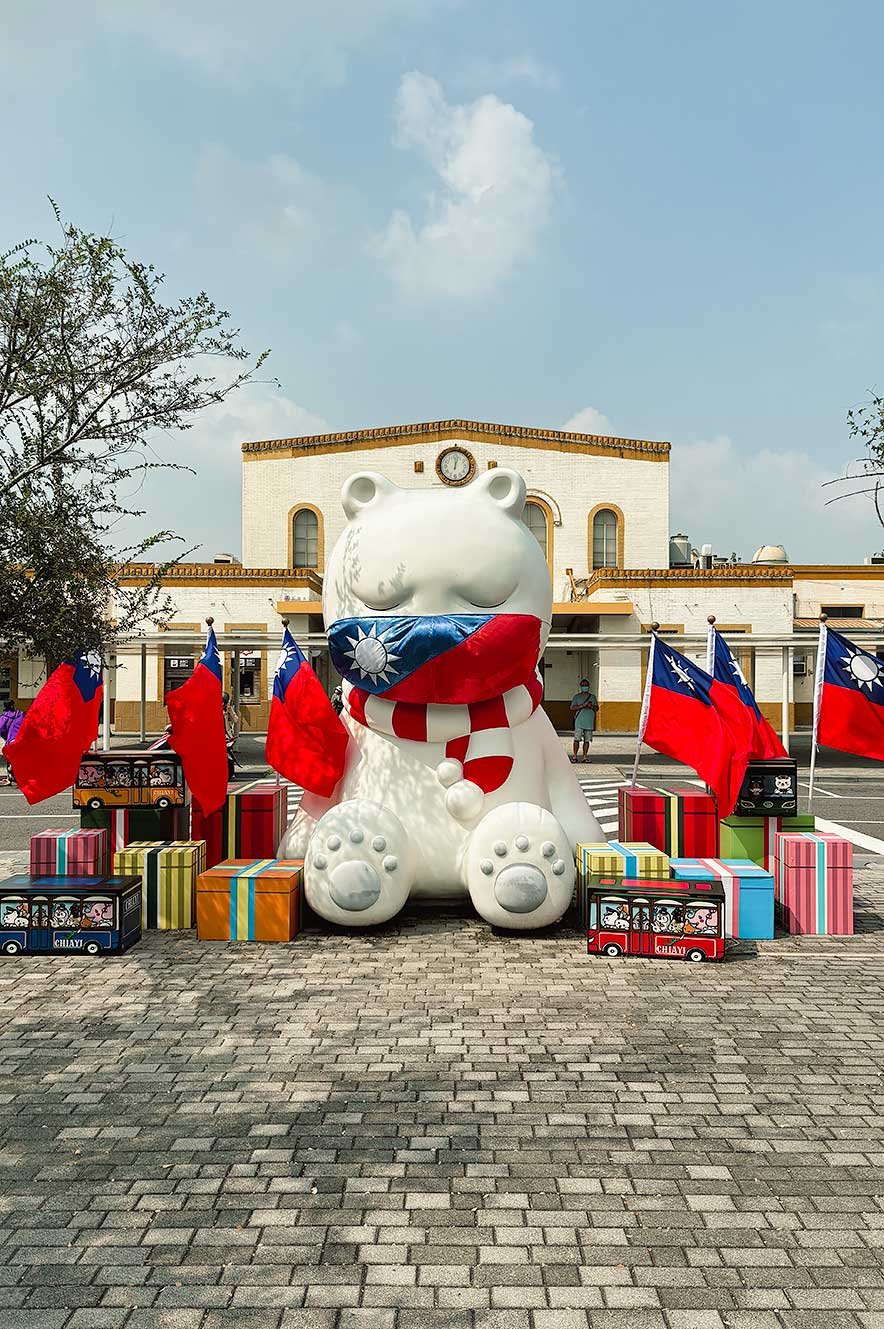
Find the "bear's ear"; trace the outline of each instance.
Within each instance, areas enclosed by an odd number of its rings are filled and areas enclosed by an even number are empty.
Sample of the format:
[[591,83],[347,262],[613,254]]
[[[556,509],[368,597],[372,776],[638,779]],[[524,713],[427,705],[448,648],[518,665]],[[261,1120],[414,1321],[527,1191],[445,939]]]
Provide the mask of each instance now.
[[359,472],[349,477],[342,486],[341,499],[344,510],[349,519],[353,519],[361,510],[398,491],[398,487],[379,473],[369,472]]
[[486,494],[505,511],[514,518],[520,518],[526,501],[526,483],[520,474],[508,468],[493,468],[480,476],[471,487]]

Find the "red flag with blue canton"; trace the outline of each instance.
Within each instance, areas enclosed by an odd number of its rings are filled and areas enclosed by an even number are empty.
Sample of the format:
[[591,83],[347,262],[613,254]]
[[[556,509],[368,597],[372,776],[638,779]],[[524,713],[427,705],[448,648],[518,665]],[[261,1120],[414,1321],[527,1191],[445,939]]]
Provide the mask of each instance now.
[[718,682],[692,661],[652,633],[650,660],[640,723],[639,741],[693,768],[715,794],[721,816],[727,816],[733,811],[749,758],[748,738],[743,705],[732,688]]
[[331,703],[316,674],[286,628],[284,632],[274,680],[265,750],[267,762],[286,779],[317,795],[329,797],[342,775],[349,736],[347,730]]
[[884,760],[884,663],[875,656],[857,647],[847,638],[821,623],[815,704],[816,740],[826,746],[878,760]]
[[206,816],[222,807],[226,798],[228,779],[227,748],[222,701],[222,670],[214,630],[210,625],[205,649],[192,674],[182,686],[166,694],[164,700],[172,724],[167,744],[181,757],[184,776],[195,802]]
[[97,736],[103,694],[101,661],[97,655],[82,652],[73,660],[63,662],[49,677],[27,711],[16,738],[3,749],[3,754],[10,763],[16,780],[29,804],[34,804],[65,790],[75,782],[82,756],[91,747]]
[[787,753],[779,737],[762,714],[752,691],[740,667],[723,636],[714,626],[710,626],[707,660],[707,672],[719,683],[734,690],[743,706],[750,747],[750,757],[757,758],[788,757]]
[[382,695],[391,701],[427,704],[469,704],[502,694],[533,676],[540,651],[542,623],[536,616],[523,614],[467,614],[463,615],[433,615],[350,617],[335,621],[328,630],[329,651],[335,668],[349,683],[372,695]]

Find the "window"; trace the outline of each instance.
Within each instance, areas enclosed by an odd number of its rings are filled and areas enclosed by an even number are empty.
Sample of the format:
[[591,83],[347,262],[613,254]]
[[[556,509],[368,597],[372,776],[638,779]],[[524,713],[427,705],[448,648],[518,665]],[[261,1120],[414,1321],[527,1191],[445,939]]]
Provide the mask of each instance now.
[[316,513],[307,508],[302,508],[295,515],[293,521],[293,566],[300,568],[316,568],[319,564],[319,525]]
[[547,515],[543,507],[538,503],[529,500],[526,504],[522,516],[522,520],[537,541],[546,558],[548,555],[548,532]]
[[625,898],[616,896],[610,896],[599,899],[599,912],[601,921],[600,925],[603,929],[627,931],[629,927],[629,907]]
[[858,619],[863,617],[864,610],[864,606],[860,605],[821,605],[819,612],[836,619],[852,618],[850,619]]
[[177,689],[191,676],[194,666],[194,657],[180,657],[166,656],[164,663],[164,693]]
[[616,514],[609,509],[601,509],[594,515],[592,531],[592,569],[613,567],[617,567],[618,521]]

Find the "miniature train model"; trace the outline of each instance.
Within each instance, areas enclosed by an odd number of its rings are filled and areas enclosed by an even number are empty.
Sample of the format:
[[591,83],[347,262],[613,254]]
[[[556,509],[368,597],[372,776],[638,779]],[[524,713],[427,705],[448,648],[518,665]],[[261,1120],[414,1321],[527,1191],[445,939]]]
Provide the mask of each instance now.
[[668,879],[622,879],[594,873],[587,888],[587,949],[589,953],[611,956],[633,955],[662,958],[678,958],[698,962],[724,958],[725,894],[719,882],[679,881]]
[[84,753],[73,790],[73,806],[97,809],[136,806],[151,806],[161,808],[182,805],[186,802],[186,791],[180,757],[172,750],[127,752],[116,750]]
[[62,952],[94,956],[103,953],[122,953],[140,940],[142,932],[142,880],[136,876],[90,876],[17,874],[0,882],[0,953],[11,956],[26,953]]

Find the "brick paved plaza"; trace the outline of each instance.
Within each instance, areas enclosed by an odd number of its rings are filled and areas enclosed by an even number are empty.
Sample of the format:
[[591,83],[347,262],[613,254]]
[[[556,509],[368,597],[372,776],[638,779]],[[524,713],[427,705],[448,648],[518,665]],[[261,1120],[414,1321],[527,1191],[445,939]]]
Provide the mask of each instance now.
[[736,946],[723,966],[588,959],[571,927],[543,937],[496,935],[467,913],[408,913],[393,925],[359,936],[312,926],[289,946],[198,944],[193,934],[152,933],[126,958],[94,961],[69,958],[2,960],[0,1324],[4,1329],[333,1329],[468,1329],[659,1329],[881,1329],[884,1316],[884,869],[864,867],[857,876],[859,934],[852,939],[799,939]]

